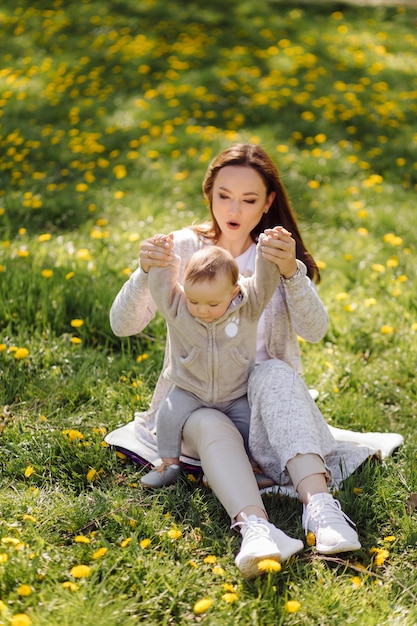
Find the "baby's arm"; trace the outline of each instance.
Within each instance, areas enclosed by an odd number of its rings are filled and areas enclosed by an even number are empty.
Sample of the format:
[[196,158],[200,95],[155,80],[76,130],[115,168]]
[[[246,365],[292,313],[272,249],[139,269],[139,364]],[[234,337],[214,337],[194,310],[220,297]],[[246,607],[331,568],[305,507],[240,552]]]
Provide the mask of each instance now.
[[[181,291],[178,281],[178,275],[180,260],[179,256],[174,255],[166,266],[150,266],[148,273],[148,283],[151,294],[161,312],[167,316],[172,308],[176,308]],[[152,239],[154,245],[164,247],[172,244],[172,235],[157,234]]]

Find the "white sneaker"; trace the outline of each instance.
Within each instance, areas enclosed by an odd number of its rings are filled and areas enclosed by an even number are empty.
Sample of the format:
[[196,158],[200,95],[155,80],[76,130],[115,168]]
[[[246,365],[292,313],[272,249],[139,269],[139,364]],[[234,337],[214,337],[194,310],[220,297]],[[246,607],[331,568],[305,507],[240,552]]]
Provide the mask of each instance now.
[[272,524],[265,520],[254,515],[247,516],[242,513],[243,521],[232,524],[232,528],[240,527],[239,528],[243,538],[240,551],[235,559],[235,563],[245,578],[254,578],[261,573],[258,568],[258,563],[265,559],[273,560],[278,562],[282,562],[290,556],[301,550],[304,546],[302,541],[290,538]]
[[304,505],[302,521],[306,535],[310,530],[315,536],[316,544],[316,548],[319,553],[326,554],[331,554],[356,550],[361,548],[357,533],[353,527],[355,525],[341,509],[340,502],[334,499],[332,495],[328,493],[322,493],[313,495],[308,505]]

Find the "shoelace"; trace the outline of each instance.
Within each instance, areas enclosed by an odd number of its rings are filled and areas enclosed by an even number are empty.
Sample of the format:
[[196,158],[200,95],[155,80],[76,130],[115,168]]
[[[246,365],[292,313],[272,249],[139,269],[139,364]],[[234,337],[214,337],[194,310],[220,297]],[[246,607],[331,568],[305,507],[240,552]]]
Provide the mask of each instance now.
[[340,522],[340,515],[352,526],[356,527],[356,524],[342,511],[339,500],[334,500],[322,501],[318,501],[308,505],[307,509],[307,513],[304,524],[304,529],[307,534],[308,528],[308,524],[310,520],[317,521],[317,519],[325,510],[325,514],[323,517],[323,521],[327,522],[328,524]]
[[249,520],[247,515],[242,513],[243,521],[235,522],[231,527],[231,529],[239,528],[241,533],[245,539],[250,540],[253,538],[259,538],[260,535],[267,537],[270,535],[269,530],[266,524],[262,521],[258,519],[254,520]]

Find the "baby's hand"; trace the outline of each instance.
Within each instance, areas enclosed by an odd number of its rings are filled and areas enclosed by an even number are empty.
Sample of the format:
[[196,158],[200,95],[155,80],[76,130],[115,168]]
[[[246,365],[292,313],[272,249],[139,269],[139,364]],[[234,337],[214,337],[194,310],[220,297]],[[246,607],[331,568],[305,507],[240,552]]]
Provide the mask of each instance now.
[[173,234],[171,233],[167,235],[163,234],[158,234],[154,236],[150,239],[150,242],[154,244],[154,245],[161,246],[165,248],[172,248],[173,246]]
[[280,238],[280,234],[291,237],[292,235],[289,231],[282,226],[275,226],[277,227],[265,229],[264,234],[273,239],[278,239]]

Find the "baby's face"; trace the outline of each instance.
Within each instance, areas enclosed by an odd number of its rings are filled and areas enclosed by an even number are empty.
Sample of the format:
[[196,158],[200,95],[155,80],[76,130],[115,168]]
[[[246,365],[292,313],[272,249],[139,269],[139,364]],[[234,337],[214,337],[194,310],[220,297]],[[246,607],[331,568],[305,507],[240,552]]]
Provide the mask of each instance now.
[[232,284],[229,276],[221,274],[213,280],[205,280],[198,282],[185,281],[184,286],[184,290],[187,304],[187,308],[191,315],[207,323],[209,323],[223,316],[233,299],[237,294],[239,290],[238,286]]

